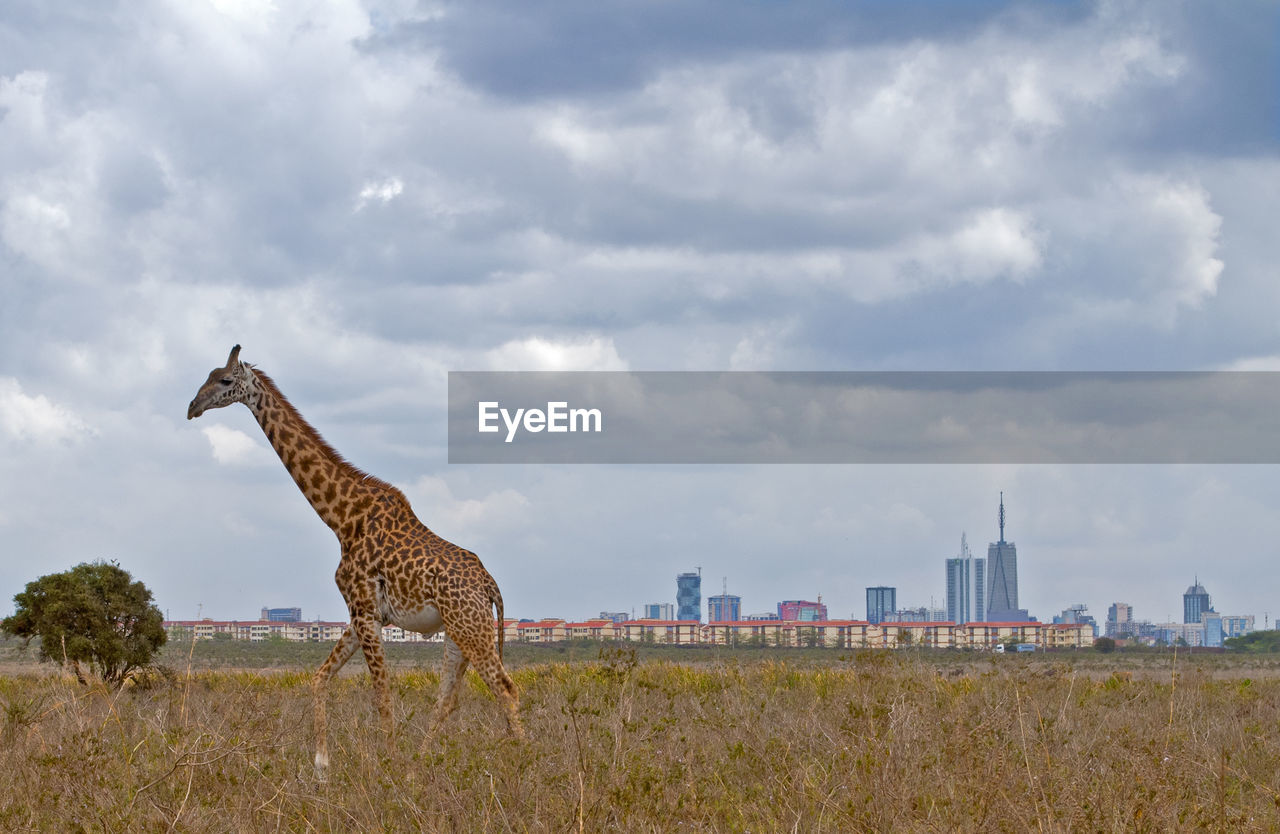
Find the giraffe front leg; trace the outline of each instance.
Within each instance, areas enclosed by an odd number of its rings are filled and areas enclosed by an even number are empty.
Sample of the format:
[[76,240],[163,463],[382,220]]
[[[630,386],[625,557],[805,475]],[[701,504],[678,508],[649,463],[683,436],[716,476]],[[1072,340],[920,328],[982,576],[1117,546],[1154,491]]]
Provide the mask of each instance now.
[[313,681],[314,726],[316,738],[314,765],[317,778],[321,779],[325,778],[329,760],[327,745],[327,729],[326,708],[327,686],[329,681],[354,653],[357,643],[352,627],[348,626],[318,671]]
[[389,687],[389,677],[381,640],[381,630],[377,621],[366,616],[353,620],[352,626],[356,631],[373,683],[375,703],[379,713],[380,723],[388,749],[392,746],[392,736],[393,726]]

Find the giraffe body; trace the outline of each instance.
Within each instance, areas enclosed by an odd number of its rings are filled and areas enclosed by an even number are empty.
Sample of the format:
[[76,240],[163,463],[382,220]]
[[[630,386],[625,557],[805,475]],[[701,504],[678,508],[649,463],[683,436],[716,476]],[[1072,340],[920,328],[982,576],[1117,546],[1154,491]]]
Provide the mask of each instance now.
[[[350,623],[314,679],[314,697],[317,772],[327,767],[326,684],[360,647],[373,679],[375,699],[384,731],[390,736],[392,722],[387,670],[381,644],[381,626],[390,624],[429,635],[445,630],[445,646],[439,699],[430,723],[433,734],[455,707],[465,666],[472,665],[503,707],[509,732],[521,736],[516,687],[502,665],[503,603],[496,583],[475,554],[436,535],[417,518],[404,495],[393,486],[352,466],[321,438],[264,373],[238,360],[239,346],[234,347],[225,367],[214,369],[188,408],[188,420],[210,409],[241,401],[249,408],[302,493],[340,542],[342,556],[334,578],[349,610]],[[497,613],[496,640],[493,612]]]

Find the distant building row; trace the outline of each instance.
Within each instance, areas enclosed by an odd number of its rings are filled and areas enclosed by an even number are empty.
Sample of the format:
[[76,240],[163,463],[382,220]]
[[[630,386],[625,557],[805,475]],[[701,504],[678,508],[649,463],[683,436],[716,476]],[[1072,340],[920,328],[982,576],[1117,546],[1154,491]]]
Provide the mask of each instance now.
[[1118,601],[1110,606],[1105,628],[1106,637],[1132,639],[1145,643],[1180,644],[1191,646],[1222,647],[1226,639],[1243,635],[1255,630],[1255,615],[1221,615],[1213,609],[1207,592],[1197,580],[1184,595],[1184,623],[1154,623],[1134,619],[1132,605]]
[[[817,601],[799,600],[785,600],[778,603],[776,613],[743,615],[740,596],[730,594],[726,592],[707,598],[707,621],[711,623],[735,622],[744,620],[757,621],[784,620],[807,621],[827,620],[829,616],[826,605],[821,602],[821,595]],[[677,591],[676,604],[664,603],[651,603],[643,606],[643,618],[648,619],[702,623],[701,572],[688,572],[676,575]],[[608,612],[601,612],[601,617],[618,622],[622,621],[619,616]]]
[[[171,639],[189,640],[193,637],[198,640],[213,640],[219,635],[226,635],[225,639],[248,641],[262,641],[278,639],[294,642],[335,642],[340,638],[347,626],[347,622],[325,621],[302,622],[290,620],[228,621],[206,619],[197,620],[168,620],[163,624]],[[382,630],[382,640],[389,643],[412,642],[437,642],[442,639],[438,634],[430,637],[394,626],[385,626]]]
[[[1083,624],[1054,625],[1029,622],[955,624],[944,622],[890,622],[878,624],[852,620],[751,620],[709,623],[675,620],[631,620],[619,623],[605,618],[574,623],[559,618],[534,621],[506,620],[503,635],[507,642],[544,643],[578,639],[616,640],[674,645],[751,645],[789,647],[818,646],[840,648],[897,648],[913,646],[932,648],[990,649],[1000,643],[1019,642],[1042,648],[1078,648],[1092,645],[1092,631]],[[223,633],[233,640],[264,641],[274,638],[298,642],[336,642],[348,624],[338,622],[219,621],[206,619],[164,622],[172,638],[210,640]],[[383,627],[384,642],[440,642],[440,634],[428,637],[392,626]]]
[[504,638],[510,642],[543,643],[585,638],[676,645],[752,645],[790,647],[819,646],[839,648],[898,648],[914,646],[931,648],[988,649],[1009,642],[1022,643],[1041,648],[1079,648],[1093,645],[1092,628],[1086,624],[1047,624],[1031,622],[970,623],[960,625],[948,622],[887,622],[878,624],[853,620],[784,621],[780,620],[750,620],[702,623],[684,620],[635,620],[617,623],[605,619],[572,623],[559,618],[529,622],[507,621]]

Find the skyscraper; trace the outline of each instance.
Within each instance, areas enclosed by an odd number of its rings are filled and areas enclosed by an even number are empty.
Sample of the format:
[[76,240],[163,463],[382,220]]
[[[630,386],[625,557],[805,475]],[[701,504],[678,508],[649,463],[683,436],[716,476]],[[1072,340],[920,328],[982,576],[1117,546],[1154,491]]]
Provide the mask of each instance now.
[[1109,607],[1106,622],[1105,635],[1109,637],[1126,637],[1136,633],[1136,626],[1133,622],[1133,605],[1121,602],[1116,602]]
[[708,622],[735,622],[740,620],[741,598],[735,595],[725,594],[708,597]]
[[669,620],[675,619],[675,607],[670,603],[654,603],[644,605],[644,618],[648,619]]
[[1210,597],[1206,590],[1198,581],[1198,577],[1196,577],[1194,584],[1187,589],[1183,596],[1184,604],[1184,623],[1200,623],[1202,614],[1212,611]]
[[962,533],[960,556],[946,559],[946,619],[952,623],[980,622],[985,619],[986,606],[985,571],[986,561],[981,558],[973,558],[967,543],[966,536]]
[[684,620],[701,621],[700,573],[687,572],[677,575],[677,611],[676,620]]
[[1005,515],[1003,504],[1003,493],[1001,493],[998,518],[1000,535],[999,541],[989,544],[986,569],[986,602],[987,606],[986,619],[990,621],[1021,621],[1027,619],[1027,613],[1018,608],[1018,592],[1016,546],[1013,542],[1007,542],[1004,537]]
[[886,616],[896,610],[896,588],[887,586],[876,586],[866,588],[866,599],[867,621],[873,624],[878,624],[884,621]]

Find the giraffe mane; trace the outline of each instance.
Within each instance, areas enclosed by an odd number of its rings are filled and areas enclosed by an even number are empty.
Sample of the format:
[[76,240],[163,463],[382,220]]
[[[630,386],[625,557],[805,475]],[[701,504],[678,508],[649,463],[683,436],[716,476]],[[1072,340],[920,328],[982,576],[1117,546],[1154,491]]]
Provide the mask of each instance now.
[[397,487],[354,465],[332,446],[323,437],[301,414],[282,392],[271,377],[255,366],[245,363],[267,391],[271,394],[299,427],[305,436],[315,444],[325,458],[336,465],[347,474],[366,483],[387,489],[407,504],[407,499]]

